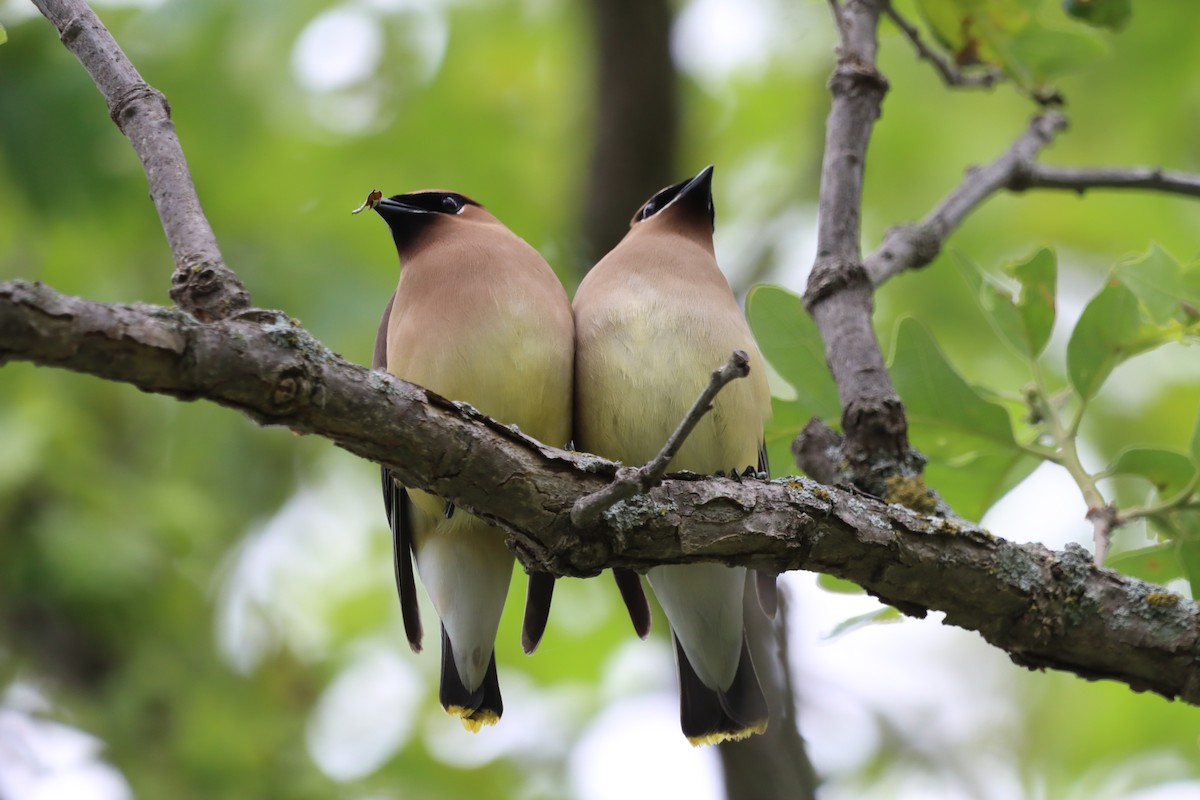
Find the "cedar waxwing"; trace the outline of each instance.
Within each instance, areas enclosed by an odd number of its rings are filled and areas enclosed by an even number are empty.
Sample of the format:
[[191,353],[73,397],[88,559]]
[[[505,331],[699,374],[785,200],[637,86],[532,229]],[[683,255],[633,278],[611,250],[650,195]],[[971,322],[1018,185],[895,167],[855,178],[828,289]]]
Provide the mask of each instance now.
[[[558,278],[540,254],[476,202],[458,193],[430,190],[385,198],[373,192],[367,203],[389,224],[401,262],[399,283],[383,314],[375,344],[373,366],[474,408],[537,439],[558,446],[566,446],[571,434],[573,351],[573,323],[568,298]],[[471,732],[498,721],[503,709],[495,665],[494,644],[515,561],[500,530],[428,493],[399,486],[384,467],[383,494],[394,543],[395,571],[407,637],[414,651],[420,651],[422,632],[412,571],[412,560],[441,620],[442,641],[440,701]],[[536,648],[546,624],[555,581],[546,574],[530,574],[521,643],[528,654]]]
[[[714,370],[724,364],[736,348],[750,355],[750,376],[725,386],[669,465],[670,470],[710,474],[756,466],[765,470],[764,423],[771,410],[764,364],[741,310],[714,257],[711,165],[692,179],[661,190],[638,210],[624,239],[590,270],[576,292],[575,441],[577,448],[635,466],[651,461],[684,417]],[[768,714],[743,631],[743,597],[747,570],[709,563],[652,567],[646,575],[667,617],[675,645],[680,682],[681,728],[693,745],[738,740],[765,730]],[[772,575],[759,579],[766,608],[774,582]]]

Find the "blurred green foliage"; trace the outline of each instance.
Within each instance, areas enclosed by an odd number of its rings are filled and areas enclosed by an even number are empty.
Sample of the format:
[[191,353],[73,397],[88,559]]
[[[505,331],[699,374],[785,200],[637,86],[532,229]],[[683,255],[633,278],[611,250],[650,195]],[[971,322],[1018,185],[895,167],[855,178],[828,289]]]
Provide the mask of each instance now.
[[[589,721],[616,698],[656,683],[614,683],[607,671],[630,636],[607,580],[563,584],[545,644],[532,660],[518,655],[518,578],[497,651],[512,715],[492,735],[497,758],[460,746],[434,702],[434,654],[408,655],[399,631],[374,466],[332,452],[331,444],[256,426],[228,409],[152,396],[80,376],[13,362],[0,369],[0,673],[37,684],[54,703],[52,715],[99,736],[139,797],[558,797],[568,793],[567,757]],[[575,246],[589,136],[590,39],[583,7],[560,0],[450,3],[173,0],[151,7],[101,7],[102,17],[147,80],[166,94],[206,210],[228,259],[260,306],[285,309],[333,349],[366,363],[381,307],[397,276],[394,249],[381,226],[349,214],[368,190],[449,186],[479,199],[547,256],[571,287],[581,274]],[[914,417],[914,442],[933,457],[928,482],[978,514],[1033,466],[1011,443],[1031,435],[1017,402],[976,387],[1019,388],[1029,379],[1023,348],[1045,353],[1046,382],[1054,391],[1080,387],[1091,398],[1080,430],[1094,468],[1142,476],[1113,490],[1124,505],[1178,485],[1184,459],[1194,466],[1200,378],[1176,344],[1122,365],[1103,336],[1069,347],[1064,335],[1113,274],[1144,316],[1159,326],[1182,323],[1154,280],[1139,282],[1114,262],[1147,251],[1160,277],[1197,256],[1200,209],[1193,202],[1145,193],[1033,194],[995,197],[954,234],[951,248],[988,271],[988,286],[1016,279],[1026,300],[989,328],[977,302],[981,288],[961,279],[951,256],[892,281],[877,295],[877,330]],[[46,23],[15,1],[0,7],[8,37],[0,57],[0,278],[42,279],[59,290],[104,301],[166,303],[171,263],[136,160],[91,83]],[[683,174],[717,163],[718,254],[728,267],[752,260],[730,242],[768,253],[768,268],[792,261],[814,209],[834,40],[824,1],[735,5],[768,20],[764,43],[720,71],[684,73]],[[1045,157],[1065,164],[1155,164],[1200,172],[1198,6],[1184,3],[1127,18],[1118,2],[1096,3],[1095,31],[1064,17],[1053,23],[1091,41],[1073,73],[1045,63],[1019,78],[1029,86],[1052,76],[1073,124]],[[892,83],[867,161],[864,247],[873,247],[891,224],[921,217],[972,165],[994,158],[1023,128],[1034,108],[1019,91],[947,92],[894,29],[884,24],[880,67]],[[1018,675],[1019,762],[1030,796],[1059,796],[1153,754],[1171,753],[1190,765],[1160,778],[1200,777],[1195,710],[1065,675]],[[342,671],[359,662],[364,641],[380,643],[417,677],[409,731],[367,771],[334,777],[313,760],[314,710]],[[752,294],[750,311],[775,320],[760,332],[767,355],[794,393],[779,396],[770,435],[776,472],[788,472],[790,436],[814,413],[836,423],[837,406],[810,323],[795,295],[772,287]],[[365,70],[328,86],[305,77],[304,59],[337,59],[331,13],[367,24],[380,48]],[[903,765],[905,748],[882,736],[873,761],[837,778],[871,796],[887,796],[885,765]],[[1164,580],[1189,573],[1200,557],[1177,536],[1129,570]],[[300,575],[246,567],[269,555],[273,535],[291,542]],[[302,546],[360,541],[355,557],[325,562],[286,537],[303,529]],[[304,495],[333,510],[310,530],[282,510]],[[538,696],[552,709],[516,742],[517,709]],[[978,412],[949,425],[931,379]],[[1006,277],[998,266],[1042,251],[1054,247],[1056,274],[1039,254]],[[1043,293],[1054,290],[1059,319],[1048,344]],[[797,291],[804,275],[766,270],[767,278]],[[264,585],[253,591],[234,579],[244,567]],[[383,727],[394,707],[371,708]],[[695,2],[679,4],[680,15],[701,13]]]

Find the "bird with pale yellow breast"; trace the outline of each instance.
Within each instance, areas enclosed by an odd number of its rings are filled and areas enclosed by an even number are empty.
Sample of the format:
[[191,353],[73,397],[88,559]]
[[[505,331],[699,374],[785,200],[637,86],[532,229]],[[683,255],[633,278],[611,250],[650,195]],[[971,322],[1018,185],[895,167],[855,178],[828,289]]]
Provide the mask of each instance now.
[[[761,356],[741,310],[714,257],[711,165],[693,178],[660,190],[636,212],[627,235],[586,275],[575,296],[576,355],[575,370],[575,443],[579,449],[636,466],[653,459],[708,381],[710,373],[739,349],[750,355],[749,378],[733,382],[720,393],[670,463],[669,470],[711,474],[750,467],[766,471],[763,429],[770,412],[770,397]],[[675,645],[679,673],[682,731],[694,745],[741,739],[766,730],[767,705],[749,654],[743,624],[743,598],[747,570],[709,563],[652,567],[646,575],[667,617]],[[775,576],[765,575],[759,579],[760,597],[770,606]]]
[[[570,304],[560,281],[539,253],[474,200],[453,191],[429,190],[387,197],[373,191],[364,207],[372,207],[389,225],[401,263],[400,278],[379,325],[372,365],[453,400],[466,402],[482,413],[551,445],[564,446],[570,440],[572,417],[573,327]],[[412,561],[441,621],[442,659],[439,699],[472,732],[498,721],[503,708],[497,676],[494,645],[515,561],[500,530],[424,491],[404,488],[383,468],[382,479],[386,511],[393,535],[396,577],[407,639],[414,650],[420,651],[422,635]],[[527,653],[536,648],[546,624],[555,581],[546,574],[530,574],[521,643]]]

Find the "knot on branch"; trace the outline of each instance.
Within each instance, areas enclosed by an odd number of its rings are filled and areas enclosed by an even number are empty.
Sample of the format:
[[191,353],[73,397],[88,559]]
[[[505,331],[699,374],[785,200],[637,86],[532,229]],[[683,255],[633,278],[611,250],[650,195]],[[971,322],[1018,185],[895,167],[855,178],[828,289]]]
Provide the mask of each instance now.
[[281,413],[288,413],[300,402],[310,394],[311,380],[306,369],[298,365],[291,365],[280,371],[274,378],[270,396],[270,403]]
[[914,262],[913,267],[918,268],[926,266],[938,257],[945,234],[934,230],[927,225],[903,225],[913,249]]
[[842,452],[845,470],[852,484],[880,498],[888,493],[887,480],[896,474],[915,475],[920,473],[925,463],[923,456],[912,448],[907,438],[907,427],[903,404],[894,393],[889,396],[860,398],[850,401],[843,411],[842,422],[845,435]]
[[810,311],[830,297],[840,292],[852,289],[864,289],[869,293],[871,289],[871,279],[862,262],[835,258],[818,258],[809,277],[804,297],[805,306]]
[[860,96],[871,96],[881,100],[890,87],[886,78],[873,64],[847,55],[840,60],[829,82],[829,88],[832,95],[849,97]]
[[1023,192],[1031,188],[1033,184],[1034,165],[1032,161],[1023,161],[1016,161],[1011,168],[1010,176],[1005,187],[1011,191],[1016,192]]
[[843,437],[820,419],[813,417],[793,440],[791,451],[796,465],[817,482],[828,485],[836,485],[846,480],[844,476],[842,450]]
[[212,322],[225,319],[250,307],[249,295],[236,275],[222,264],[206,262],[191,265],[183,264],[177,266],[172,276],[172,286],[168,294],[178,306],[202,322]]
[[145,82],[139,82],[112,98],[109,104],[109,113],[112,120],[124,134],[126,121],[136,116],[141,109],[144,103],[154,103],[160,105],[168,120],[172,113],[169,103],[163,94]]
[[867,274],[876,274],[880,270],[918,269],[926,266],[938,257],[947,231],[938,229],[927,220],[922,223],[902,223],[889,228],[885,234],[882,245],[877,252],[868,258]]
[[1031,127],[1044,142],[1048,143],[1054,139],[1057,134],[1067,129],[1069,125],[1066,116],[1057,111],[1047,111],[1034,117],[1031,123]]
[[86,29],[86,23],[92,19],[96,18],[92,15],[79,13],[72,17],[64,24],[60,28],[59,38],[61,42],[69,48],[74,41]]

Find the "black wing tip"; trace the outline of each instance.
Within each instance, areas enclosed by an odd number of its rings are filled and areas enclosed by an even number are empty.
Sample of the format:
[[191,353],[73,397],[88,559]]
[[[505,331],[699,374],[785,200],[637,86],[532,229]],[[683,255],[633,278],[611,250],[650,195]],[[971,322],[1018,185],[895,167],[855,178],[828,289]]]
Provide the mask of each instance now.
[[521,639],[522,650],[527,655],[533,654],[538,647],[546,629],[551,608],[556,578],[549,573],[529,573]]
[[614,579],[630,617],[631,622],[638,637],[644,640],[649,636],[652,626],[652,615],[640,577],[637,573],[631,570],[622,568],[614,568],[612,571]]
[[393,542],[394,575],[401,608],[402,619],[408,643],[413,652],[418,653],[422,650],[423,629],[413,573],[411,544],[408,533],[412,528],[410,503],[406,490],[395,482],[390,471],[384,466],[381,470],[385,510]]

